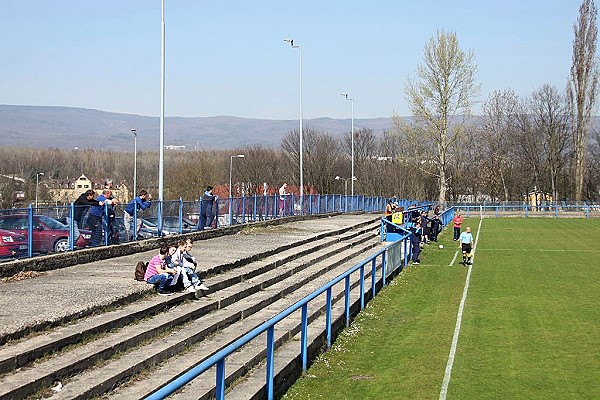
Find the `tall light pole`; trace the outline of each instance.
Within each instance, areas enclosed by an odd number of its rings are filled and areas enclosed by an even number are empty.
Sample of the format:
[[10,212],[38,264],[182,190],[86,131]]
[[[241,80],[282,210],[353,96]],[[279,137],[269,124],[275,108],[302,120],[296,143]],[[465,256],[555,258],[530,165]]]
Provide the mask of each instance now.
[[[160,124],[159,147],[159,192],[158,197],[159,202],[163,202],[164,180],[164,125],[165,103],[165,2],[162,0],[161,25],[161,99]],[[159,228],[161,228],[162,219],[159,215]]]
[[236,158],[243,158],[246,156],[242,154],[237,154],[239,155],[232,155],[230,159],[230,165],[229,184],[229,197],[231,200],[232,196],[232,175],[233,159]]
[[351,186],[351,196],[354,196],[354,176],[355,178],[354,169],[354,102],[353,98],[349,98],[349,94],[345,93],[340,94],[346,98],[344,99],[351,101],[351,177],[352,181]]
[[40,173],[36,173],[36,180],[35,197],[35,206],[37,209],[38,205],[38,193],[39,177],[40,175],[44,176],[44,173],[42,172],[38,172]]
[[137,192],[137,134],[136,129],[131,129],[132,134],[133,132],[134,138],[134,164],[133,185],[133,196],[131,197],[135,197]]
[[299,121],[300,127],[299,138],[299,142],[300,182],[300,206],[301,214],[303,211],[303,95],[302,72],[302,49],[300,45],[294,45],[294,39],[284,39],[284,41],[290,43],[291,47],[299,49],[299,56],[300,86],[300,116]]

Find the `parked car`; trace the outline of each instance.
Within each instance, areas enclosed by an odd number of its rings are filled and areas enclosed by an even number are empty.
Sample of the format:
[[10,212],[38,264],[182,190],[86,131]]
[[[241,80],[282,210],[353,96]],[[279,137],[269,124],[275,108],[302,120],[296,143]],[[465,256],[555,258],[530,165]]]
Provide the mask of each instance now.
[[[61,252],[69,249],[68,240],[70,231],[69,227],[55,219],[44,215],[33,215],[33,224],[32,253],[42,253]],[[12,215],[0,215],[0,229],[5,229],[23,235],[27,240],[29,218],[27,214],[16,214]],[[81,235],[74,246],[81,248],[86,247],[91,238],[91,232],[88,230],[80,230]]]
[[28,244],[26,238],[21,234],[14,232],[2,229],[0,229],[0,260],[19,258],[27,256],[27,246]]
[[[179,234],[179,216],[163,216],[163,221],[162,232],[163,236]],[[148,218],[142,218],[142,229],[146,229],[152,232],[158,237],[158,217],[150,217]],[[182,233],[189,233],[195,231],[197,226],[194,222],[186,218],[182,218]]]

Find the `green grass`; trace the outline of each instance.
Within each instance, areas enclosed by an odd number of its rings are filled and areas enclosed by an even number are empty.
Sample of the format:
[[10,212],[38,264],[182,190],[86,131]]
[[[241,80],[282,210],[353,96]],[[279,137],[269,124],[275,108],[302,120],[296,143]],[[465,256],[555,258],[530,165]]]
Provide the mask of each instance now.
[[[484,219],[481,227],[447,399],[533,399],[600,398],[600,247],[597,242],[600,232],[600,221],[576,219]],[[438,399],[467,271],[462,265],[448,266],[458,246],[451,239],[449,230],[439,238],[446,248],[426,247],[420,266],[409,267],[378,296],[336,342],[286,394],[285,399]],[[479,220],[470,219],[463,226],[470,225],[476,238]]]

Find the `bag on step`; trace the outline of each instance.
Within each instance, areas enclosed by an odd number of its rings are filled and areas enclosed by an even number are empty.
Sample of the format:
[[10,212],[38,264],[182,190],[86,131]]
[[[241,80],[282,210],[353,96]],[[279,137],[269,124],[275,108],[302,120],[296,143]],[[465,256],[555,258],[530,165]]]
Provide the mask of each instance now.
[[134,273],[135,280],[140,281],[145,281],[144,278],[146,270],[148,263],[143,261],[139,261],[136,266],[135,269],[135,275]]

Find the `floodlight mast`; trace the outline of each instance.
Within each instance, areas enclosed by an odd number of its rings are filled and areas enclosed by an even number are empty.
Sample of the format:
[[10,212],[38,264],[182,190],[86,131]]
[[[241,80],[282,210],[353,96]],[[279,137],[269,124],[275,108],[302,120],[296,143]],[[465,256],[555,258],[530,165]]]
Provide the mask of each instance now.
[[300,213],[302,214],[304,210],[303,207],[303,192],[304,194],[303,185],[303,99],[302,68],[302,49],[300,45],[294,45],[294,39],[289,38],[284,40],[285,42],[290,43],[291,47],[299,49],[299,60],[300,82],[300,101],[299,132],[299,159],[300,167],[299,165],[300,173]]

